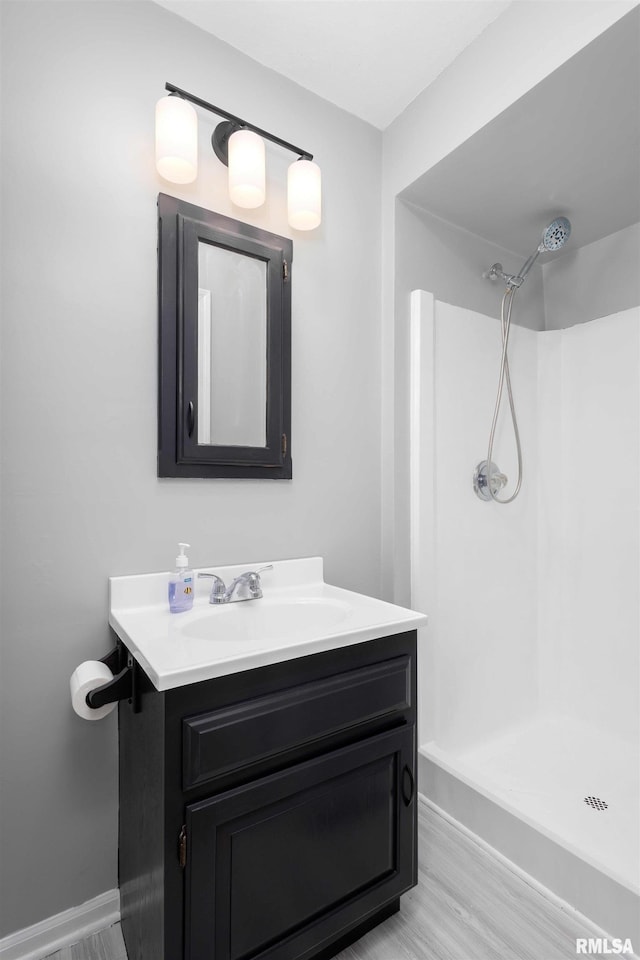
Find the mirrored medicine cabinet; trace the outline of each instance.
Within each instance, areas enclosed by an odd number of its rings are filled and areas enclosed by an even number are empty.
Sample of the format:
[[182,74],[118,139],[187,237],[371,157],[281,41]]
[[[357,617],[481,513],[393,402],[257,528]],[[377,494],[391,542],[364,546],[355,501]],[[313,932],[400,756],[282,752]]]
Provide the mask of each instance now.
[[290,430],[291,410],[291,240],[160,193],[158,203],[159,359],[159,428],[158,473],[159,477],[289,479],[292,475]]

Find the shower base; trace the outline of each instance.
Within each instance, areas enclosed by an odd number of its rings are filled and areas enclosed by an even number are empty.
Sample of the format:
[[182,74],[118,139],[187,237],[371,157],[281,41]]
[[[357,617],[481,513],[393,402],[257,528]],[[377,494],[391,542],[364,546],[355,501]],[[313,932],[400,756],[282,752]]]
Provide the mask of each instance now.
[[640,802],[638,778],[638,750],[572,719],[546,716],[508,730],[472,748],[445,750],[433,740],[419,749],[419,788],[431,801],[612,937],[631,938],[636,954],[640,952]]

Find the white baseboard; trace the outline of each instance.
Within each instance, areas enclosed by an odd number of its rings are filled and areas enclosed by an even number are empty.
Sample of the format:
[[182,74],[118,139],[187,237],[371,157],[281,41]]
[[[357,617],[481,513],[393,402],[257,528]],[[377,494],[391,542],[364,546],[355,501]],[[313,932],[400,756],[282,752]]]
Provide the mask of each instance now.
[[120,920],[120,904],[119,891],[115,889],[106,892],[80,905],[48,918],[34,925],[14,933],[0,940],[0,960],[41,960],[65,946],[73,944],[96,932],[112,925]]

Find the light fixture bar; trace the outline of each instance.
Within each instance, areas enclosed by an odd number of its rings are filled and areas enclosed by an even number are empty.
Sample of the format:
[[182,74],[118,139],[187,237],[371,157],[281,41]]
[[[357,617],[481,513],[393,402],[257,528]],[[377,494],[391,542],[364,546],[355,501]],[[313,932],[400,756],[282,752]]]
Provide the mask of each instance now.
[[260,136],[298,155],[300,159],[312,161],[313,155],[288,142],[283,140],[256,126],[224,110],[169,83],[165,83],[165,88],[169,93],[174,94],[208,111],[216,114],[235,124],[240,128],[251,130]]

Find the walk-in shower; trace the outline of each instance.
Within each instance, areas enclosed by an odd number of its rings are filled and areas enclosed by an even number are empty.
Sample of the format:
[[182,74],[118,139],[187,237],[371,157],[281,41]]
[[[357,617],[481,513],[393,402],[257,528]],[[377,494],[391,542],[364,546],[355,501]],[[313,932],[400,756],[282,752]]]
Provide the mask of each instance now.
[[[535,330],[513,323],[509,339],[509,356],[521,430],[526,482],[507,512],[487,510],[470,489],[469,458],[486,439],[487,413],[495,398],[494,371],[501,324],[498,318],[442,301],[418,289],[411,298],[411,603],[430,616],[419,645],[420,723],[419,788],[431,802],[613,936],[627,936],[640,945],[638,808],[640,577],[640,307],[631,308],[562,329]],[[495,461],[515,477],[517,459],[507,417],[503,417],[495,434]],[[598,464],[616,464],[603,498],[600,474],[594,470],[594,450]]]
[[[563,247],[572,232],[569,219],[561,216],[553,220],[543,231],[541,241],[534,253],[525,261],[518,275],[504,274],[501,263],[495,263],[482,276],[488,279],[502,279],[506,284],[501,306],[501,325],[502,347],[498,387],[489,438],[487,457],[477,465],[473,478],[473,489],[480,499],[506,505],[515,500],[521,489],[523,474],[521,441],[512,389],[508,356],[508,347],[513,305],[516,292],[520,287],[540,254],[547,252],[555,252]],[[505,382],[507,387],[509,406],[517,454],[517,479],[515,489],[508,498],[502,498],[498,495],[508,482],[507,476],[499,471],[492,459],[496,430]]]
[[[430,616],[419,638],[419,790],[431,804],[490,846],[563,901],[612,937],[629,938],[640,957],[640,371],[640,277],[636,268],[640,241],[640,96],[638,42],[638,6],[439,160],[430,162],[400,194],[395,210],[395,454],[409,450],[409,498],[402,456],[390,477],[395,523],[392,555],[399,563],[395,594],[402,596],[407,551],[411,568],[410,606]],[[511,499],[520,470],[508,400],[509,381],[513,388],[524,476],[516,498]],[[480,458],[494,463],[475,486],[470,478]],[[501,399],[493,443],[489,442],[497,392]],[[491,503],[508,499],[509,507],[492,510]]]

